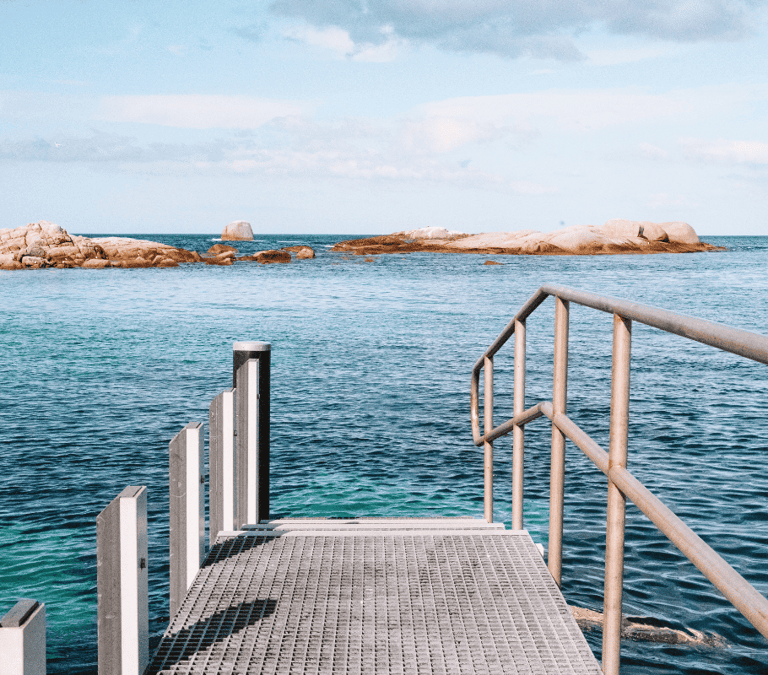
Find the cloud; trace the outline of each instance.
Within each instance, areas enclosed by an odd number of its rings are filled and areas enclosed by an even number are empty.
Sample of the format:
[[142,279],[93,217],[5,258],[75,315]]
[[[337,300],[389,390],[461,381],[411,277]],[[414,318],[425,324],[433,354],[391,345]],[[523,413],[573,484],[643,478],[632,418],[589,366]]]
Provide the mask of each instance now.
[[256,98],[243,96],[169,95],[140,95],[136,96],[110,96],[100,99],[95,118],[103,121],[137,123],[183,128],[205,129],[214,128],[237,129],[255,129],[276,118],[301,115],[315,106],[306,102]]
[[252,42],[259,42],[263,37],[265,30],[264,25],[251,24],[247,25],[240,25],[231,28],[231,32],[245,40]]
[[285,36],[290,39],[331,50],[340,55],[351,55],[355,48],[355,44],[351,39],[347,31],[337,27],[331,27],[319,29],[311,27],[302,26],[290,29],[285,32]]
[[611,50],[589,50],[586,55],[590,65],[601,66],[607,66],[638,62],[646,59],[666,56],[670,53],[670,49],[657,47],[658,48],[634,48]]
[[433,115],[423,119],[410,119],[403,122],[400,129],[399,138],[400,146],[407,152],[424,154],[441,153],[449,152],[470,143],[485,142],[500,139],[509,133],[509,128],[502,125],[498,125],[488,122],[483,123],[466,117]]
[[757,22],[763,0],[653,0],[649,2],[587,0],[440,0],[272,0],[271,11],[276,15],[303,22],[318,29],[336,28],[346,31],[355,44],[380,45],[395,37],[416,44],[430,44],[447,51],[490,53],[509,58],[524,56],[570,60],[584,58],[573,40],[584,31],[604,30],[617,35],[629,35],[683,42],[707,40],[738,40],[750,34]]
[[[340,57],[345,57],[357,61],[380,62],[392,62],[407,43],[401,39],[390,36],[384,41],[380,43],[362,42],[356,44],[352,39],[348,31],[337,27],[316,28],[309,26],[300,26],[287,29],[283,33],[288,39],[323,48],[333,51]],[[384,30],[382,34],[386,34],[390,31]]]
[[768,143],[756,141],[735,141],[722,139],[709,141],[689,138],[680,140],[680,145],[685,156],[690,159],[721,164],[763,166],[768,165]]
[[687,197],[680,195],[672,195],[668,193],[657,193],[649,195],[647,205],[651,209],[666,209],[680,207],[693,208],[697,208],[700,204],[690,201]]
[[670,154],[667,150],[664,149],[649,143],[644,142],[639,144],[637,148],[639,155],[645,159],[660,160],[664,160],[669,158]]
[[682,118],[696,111],[700,96],[692,92],[675,92],[668,94],[651,94],[639,89],[627,88],[622,89],[588,90],[571,91],[554,89],[531,93],[453,98],[424,104],[417,109],[425,119],[444,119],[463,120],[487,129],[488,125],[503,126],[518,133],[531,133],[534,127],[553,123],[562,130],[586,132],[617,125],[650,121],[668,118]]
[[[82,163],[102,166],[109,165],[116,171],[155,175],[231,175],[270,178],[302,178],[314,180],[351,180],[401,182],[427,182],[449,184],[458,188],[476,188],[519,195],[539,195],[556,191],[553,187],[529,181],[518,181],[502,175],[468,167],[468,162],[460,164],[435,157],[394,153],[386,142],[386,135],[379,128],[379,148],[373,142],[376,133],[370,127],[366,130],[353,123],[350,128],[327,129],[321,143],[308,129],[300,130],[287,143],[271,144],[245,137],[220,138],[207,143],[189,144],[141,144],[134,138],[105,134],[95,134],[89,137],[63,137],[0,142],[0,162],[31,162]],[[361,148],[358,141],[369,139]]]

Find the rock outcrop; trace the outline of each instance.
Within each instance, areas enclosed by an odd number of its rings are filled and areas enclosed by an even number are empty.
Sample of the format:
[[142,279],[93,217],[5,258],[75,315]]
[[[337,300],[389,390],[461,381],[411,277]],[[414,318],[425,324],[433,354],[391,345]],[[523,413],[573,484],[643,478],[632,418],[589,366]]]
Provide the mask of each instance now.
[[311,259],[316,257],[315,252],[311,247],[304,245],[297,245],[282,248],[281,250],[295,253],[297,259]]
[[226,226],[222,232],[221,237],[222,241],[238,240],[251,241],[254,239],[252,229],[250,223],[243,221],[233,221]]
[[718,250],[719,248],[700,241],[693,228],[685,222],[655,223],[614,219],[606,222],[603,226],[577,225],[547,233],[531,230],[486,233],[471,235],[448,231],[441,228],[426,228],[376,237],[339,242],[331,250],[353,252],[358,255],[368,255],[382,253],[437,252],[527,255],[589,255],[612,254],[675,253]]
[[285,250],[266,250],[264,251],[260,251],[250,256],[242,256],[239,260],[255,261],[263,264],[278,263],[291,263],[291,254]]
[[89,238],[70,234],[58,225],[44,220],[17,228],[0,230],[0,269],[36,269],[48,267],[65,268],[79,267],[96,269],[110,267],[173,267],[181,263],[202,261],[198,253],[156,242],[122,237]]
[[223,244],[216,244],[208,249],[207,253],[209,254],[218,255],[222,253],[228,252],[232,252],[234,254],[238,253],[238,249],[232,246],[227,245]]

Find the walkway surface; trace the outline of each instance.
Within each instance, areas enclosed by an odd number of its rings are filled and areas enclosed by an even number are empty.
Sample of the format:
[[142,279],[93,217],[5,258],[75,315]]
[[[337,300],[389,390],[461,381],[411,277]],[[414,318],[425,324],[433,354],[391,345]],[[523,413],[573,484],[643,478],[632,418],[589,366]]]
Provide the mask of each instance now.
[[221,533],[162,640],[146,673],[270,673],[401,673],[455,674],[474,673],[599,674],[601,670],[527,531],[510,531],[477,519],[365,519],[345,520],[274,520],[233,533]]

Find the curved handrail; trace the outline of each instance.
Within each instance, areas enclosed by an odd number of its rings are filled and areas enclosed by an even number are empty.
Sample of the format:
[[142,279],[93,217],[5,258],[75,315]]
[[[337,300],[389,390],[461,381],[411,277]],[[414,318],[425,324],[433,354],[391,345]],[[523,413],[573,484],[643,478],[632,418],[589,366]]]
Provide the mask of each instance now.
[[[523,528],[523,429],[528,423],[544,415],[552,422],[552,461],[550,495],[550,550],[548,566],[556,582],[560,583],[562,554],[564,438],[572,440],[608,478],[608,492],[604,626],[603,633],[603,669],[606,675],[618,674],[619,663],[624,536],[624,499],[629,498],[684,555],[704,574],[762,635],[768,638],[768,601],[636,478],[626,468],[631,332],[632,320],[768,365],[768,337],[716,323],[640,304],[546,283],[535,292],[473,366],[471,376],[471,414],[473,443],[485,447],[485,513],[488,520],[493,518],[493,441],[513,431],[513,528]],[[568,316],[570,302],[614,315],[614,337],[611,397],[610,448],[608,453],[566,415]],[[555,322],[555,372],[552,402],[542,401],[524,411],[525,386],[525,321],[550,295],[557,299]],[[493,357],[518,329],[520,333],[515,346],[514,417],[493,428]],[[479,430],[479,373],[485,368],[484,431]]]
[[[473,441],[476,446],[510,432],[517,423],[513,418],[484,435],[480,431],[478,410],[479,406],[479,374],[487,358],[492,358],[515,332],[515,322],[524,321],[550,296],[619,316],[729,352],[768,365],[768,337],[747,331],[641,304],[551,284],[545,284],[536,291],[473,366],[471,384],[471,414]],[[496,434],[502,426],[506,431]]]

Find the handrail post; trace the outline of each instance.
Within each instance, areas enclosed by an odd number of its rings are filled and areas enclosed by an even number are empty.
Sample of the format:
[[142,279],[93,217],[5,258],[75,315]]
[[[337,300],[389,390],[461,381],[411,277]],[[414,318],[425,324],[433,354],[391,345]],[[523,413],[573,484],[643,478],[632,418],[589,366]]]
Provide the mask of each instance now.
[[235,470],[237,485],[236,503],[237,515],[235,524],[238,528],[245,524],[257,524],[263,519],[269,519],[270,387],[270,367],[271,345],[265,342],[236,342],[233,346],[233,384],[235,388],[236,424],[236,466]]
[[[493,522],[493,442],[484,441],[484,517],[488,523]],[[489,433],[493,428],[493,357],[484,357],[484,427],[483,434]]]
[[[524,526],[523,520],[524,474],[524,426],[517,425],[513,426],[513,469],[512,530],[522,530]],[[516,320],[514,327],[515,342],[514,355],[514,387],[513,414],[516,416],[523,413],[525,409],[526,340],[526,325],[525,320]]]
[[[552,423],[549,526],[548,559],[548,568],[558,586],[561,586],[564,495],[565,448],[565,435]],[[553,416],[566,413],[567,391],[569,315],[569,302],[556,296],[554,348],[553,383]]]
[[609,449],[609,463],[607,507],[605,577],[602,663],[604,675],[618,675],[620,667],[620,645],[622,613],[624,550],[625,510],[626,497],[610,478],[610,469],[616,467],[626,468],[627,458],[631,344],[631,321],[614,313],[613,322],[613,344]]

